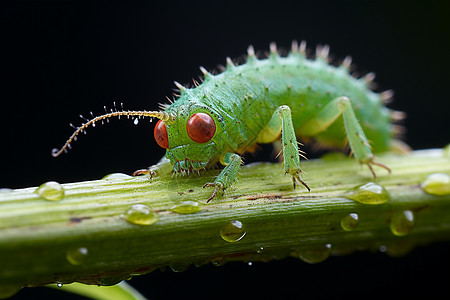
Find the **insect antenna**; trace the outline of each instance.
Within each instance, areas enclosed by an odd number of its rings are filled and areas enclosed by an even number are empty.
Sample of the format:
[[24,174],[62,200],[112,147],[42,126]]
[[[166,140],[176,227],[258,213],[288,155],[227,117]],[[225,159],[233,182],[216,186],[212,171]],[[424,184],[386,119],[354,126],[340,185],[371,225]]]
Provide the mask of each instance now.
[[105,120],[109,123],[109,118],[116,117],[127,116],[128,118],[132,117],[136,117],[136,119],[144,117],[157,118],[162,120],[167,123],[175,121],[175,116],[164,111],[129,111],[121,110],[123,111],[118,111],[114,103],[115,110],[111,109],[111,113],[107,111],[106,107],[104,107],[106,113],[102,115],[88,119],[81,115],[80,116],[85,122],[81,126],[77,127],[72,124],[69,125],[75,129],[73,134],[69,138],[62,147],[61,149],[54,148],[51,153],[53,157],[57,157],[71,148],[71,143],[76,140],[78,135],[81,133],[86,133],[86,129],[89,127],[95,127],[95,122],[102,122]]

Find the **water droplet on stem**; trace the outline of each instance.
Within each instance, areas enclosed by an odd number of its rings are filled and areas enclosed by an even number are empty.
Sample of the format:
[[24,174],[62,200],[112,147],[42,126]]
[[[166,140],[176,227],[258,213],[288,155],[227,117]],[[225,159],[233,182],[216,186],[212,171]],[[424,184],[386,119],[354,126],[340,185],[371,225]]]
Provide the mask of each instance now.
[[183,262],[184,261],[180,262],[170,263],[169,264],[170,269],[174,272],[183,272],[188,269],[191,264],[191,262]]
[[409,233],[413,227],[414,225],[414,216],[413,212],[409,210],[394,213],[391,219],[390,226],[391,231],[394,235],[399,236],[403,236]]
[[433,173],[435,174],[430,174],[426,179],[421,185],[421,188],[427,193],[433,195],[441,196],[450,194],[450,177],[448,174],[440,173]]
[[198,201],[184,201],[170,208],[170,210],[176,213],[183,214],[189,214],[201,211],[203,209]]
[[132,176],[122,173],[112,173],[103,177],[102,180],[108,180],[125,179],[129,179],[133,178]]
[[390,200],[390,196],[386,189],[380,185],[370,182],[365,184],[357,186],[345,192],[343,195],[345,198],[356,201],[363,204],[376,205],[385,203]]
[[52,180],[41,185],[36,189],[35,193],[36,193],[43,198],[50,201],[58,201],[64,198],[65,192],[65,191],[61,184]]
[[354,213],[350,213],[341,219],[341,227],[346,231],[350,231],[354,229],[359,223],[359,218],[358,214]]
[[294,253],[295,253],[298,258],[307,263],[314,264],[322,262],[328,258],[330,256],[331,252],[331,244],[324,244],[326,245],[316,246],[311,246],[311,248],[303,248],[295,249]]
[[246,234],[245,226],[239,221],[238,220],[234,220],[224,224],[220,229],[220,235],[222,239],[228,242],[236,242],[242,239]]
[[66,258],[69,263],[73,265],[78,265],[82,264],[85,260],[88,254],[88,249],[84,247],[82,247],[78,248],[72,249],[66,252]]
[[133,224],[142,225],[150,225],[158,221],[159,219],[159,215],[154,211],[147,206],[142,204],[135,204],[131,206],[131,207],[125,214],[124,216],[127,221]]

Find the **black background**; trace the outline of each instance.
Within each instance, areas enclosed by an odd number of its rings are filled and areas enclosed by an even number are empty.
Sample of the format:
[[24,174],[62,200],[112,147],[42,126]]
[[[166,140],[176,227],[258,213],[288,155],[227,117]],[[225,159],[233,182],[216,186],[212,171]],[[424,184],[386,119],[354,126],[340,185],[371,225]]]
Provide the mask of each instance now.
[[[250,43],[258,50],[268,50],[269,42],[274,41],[281,47],[288,48],[293,39],[306,40],[312,49],[317,44],[330,44],[332,56],[341,59],[350,53],[359,73],[376,72],[379,91],[395,89],[395,100],[389,107],[407,112],[405,141],[415,149],[445,146],[450,140],[448,85],[450,65],[449,56],[450,9],[446,1],[249,1],[170,2],[138,1],[1,1],[0,6],[0,83],[1,187],[17,188],[37,185],[50,180],[65,182],[98,179],[111,172],[129,173],[157,162],[164,152],[153,140],[153,125],[142,120],[138,126],[127,120],[114,120],[107,126],[92,128],[73,145],[73,150],[57,159],[50,157],[52,147],[60,147],[72,132],[69,122],[79,125],[82,121],[77,115],[103,114],[103,105],[111,108],[114,101],[124,103],[126,109],[140,109],[153,110],[173,92],[173,79],[186,84],[198,78],[200,64],[209,70],[225,63],[225,57],[241,57]],[[326,297],[371,297],[400,295],[404,296],[448,294],[450,247],[448,243],[440,243],[419,248],[403,258],[391,258],[382,253],[362,252],[343,257],[333,257],[320,265],[309,265],[293,259],[251,265],[233,263],[220,267],[206,266],[198,269],[193,267],[182,273],[156,272],[134,279],[130,282],[151,299],[182,297],[215,298],[219,296],[236,297],[249,293],[255,298],[269,295],[290,298],[305,296]],[[44,295],[61,298],[61,292],[42,289],[24,289],[15,299],[24,299]]]

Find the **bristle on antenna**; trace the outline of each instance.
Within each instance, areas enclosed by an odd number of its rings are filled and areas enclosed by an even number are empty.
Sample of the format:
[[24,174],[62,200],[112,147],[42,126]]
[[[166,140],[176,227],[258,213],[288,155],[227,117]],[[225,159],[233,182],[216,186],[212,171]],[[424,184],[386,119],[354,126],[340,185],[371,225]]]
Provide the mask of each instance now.
[[71,124],[71,127],[74,127],[76,130],[69,138],[66,142],[61,149],[54,148],[51,153],[53,157],[57,157],[71,148],[71,143],[76,140],[77,136],[81,133],[86,133],[86,129],[91,126],[94,127],[96,122],[103,122],[104,119],[109,120],[109,118],[122,116],[142,118],[140,117],[148,117],[152,118],[154,117],[162,120],[165,122],[172,122],[175,120],[175,116],[164,111],[113,111],[111,108],[111,112],[94,118],[89,120],[79,115],[88,122],[82,124],[80,127],[76,127]]

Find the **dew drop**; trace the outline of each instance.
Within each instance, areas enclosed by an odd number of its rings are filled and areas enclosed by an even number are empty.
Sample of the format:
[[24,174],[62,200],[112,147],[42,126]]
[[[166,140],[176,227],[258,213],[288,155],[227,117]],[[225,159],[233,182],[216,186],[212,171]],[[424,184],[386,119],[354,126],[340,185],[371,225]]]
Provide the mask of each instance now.
[[63,283],[58,282],[57,285],[58,288],[62,288],[63,287]]
[[131,206],[131,207],[125,214],[124,216],[127,221],[133,224],[142,225],[150,225],[158,221],[160,219],[159,218],[158,214],[147,206],[142,204],[135,204]]
[[345,192],[343,195],[345,198],[356,201],[363,204],[376,205],[385,203],[390,200],[390,196],[385,188],[373,182],[370,182],[365,184],[357,186]]
[[222,239],[228,242],[236,242],[242,239],[246,234],[245,226],[239,221],[238,220],[234,220],[224,224],[220,229],[220,235]]
[[133,125],[138,125],[139,121],[139,119],[137,118],[135,118],[133,123],[135,124]]
[[324,244],[326,245],[318,246],[314,246],[311,248],[303,248],[295,249],[294,252],[298,258],[299,258],[303,261],[310,264],[314,264],[322,262],[328,258],[330,256],[331,252],[331,244]]
[[187,270],[191,264],[191,262],[186,262],[182,261],[180,262],[170,263],[169,265],[170,269],[174,272],[183,272]]
[[201,211],[203,209],[198,201],[184,201],[172,207],[169,209],[173,212],[181,214],[189,214]]
[[413,227],[414,223],[414,216],[413,212],[409,210],[404,210],[406,211],[402,211],[394,213],[391,219],[390,224],[390,228],[392,233],[397,236],[403,236],[409,233]]
[[427,193],[433,195],[441,196],[450,194],[450,176],[446,174],[442,173],[433,173],[435,174],[430,174],[426,179],[421,185],[421,188]]
[[53,201],[57,201],[62,200],[65,194],[65,191],[61,184],[52,180],[41,185],[36,189],[35,193],[36,193],[43,198],[47,200]]
[[111,276],[105,275],[107,276],[101,276],[98,282],[100,286],[112,286],[118,284],[124,280],[129,276],[127,275],[109,275]]
[[264,249],[264,247],[261,247],[255,252],[259,254],[263,253]]
[[249,265],[247,266],[252,266],[254,264],[250,261],[246,263]]
[[66,258],[69,263],[73,265],[78,265],[82,264],[85,260],[88,254],[88,249],[84,247],[79,247],[81,248],[77,248],[69,250],[66,253]]
[[133,178],[132,176],[122,173],[112,173],[103,177],[102,180],[108,180],[125,179],[129,179]]
[[350,231],[354,229],[359,223],[359,218],[358,214],[354,213],[350,213],[341,219],[341,227],[346,231]]

